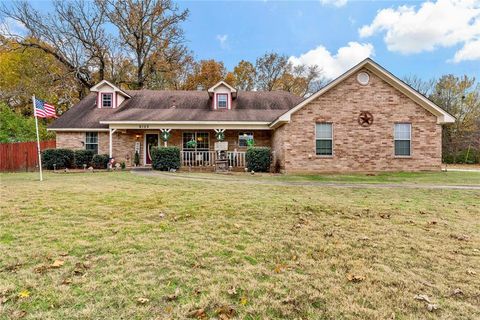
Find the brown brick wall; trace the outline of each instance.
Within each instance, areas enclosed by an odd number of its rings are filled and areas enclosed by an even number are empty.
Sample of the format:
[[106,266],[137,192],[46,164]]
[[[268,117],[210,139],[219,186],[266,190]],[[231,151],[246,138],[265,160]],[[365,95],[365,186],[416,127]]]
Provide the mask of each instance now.
[[[85,144],[84,146],[86,134],[85,132],[56,132],[56,148],[62,148],[76,150],[85,149]],[[109,138],[108,132],[98,132],[98,154],[108,154],[109,150],[108,148]]]
[[[285,158],[282,164],[287,172],[295,172],[308,171],[312,172],[359,171],[400,171],[439,170],[441,163],[441,126],[436,123],[437,118],[433,115],[378,77],[369,72],[370,76],[370,83],[364,87],[356,81],[356,73],[311,103],[292,115],[291,122],[283,126]],[[396,122],[412,122],[412,148],[411,157],[401,158],[394,156],[394,126]],[[315,155],[315,125],[319,122],[333,122],[333,156],[321,158]],[[374,123],[369,127],[361,127],[357,121],[360,111],[370,111],[374,117]],[[277,150],[280,143],[276,142],[274,134],[274,144]]]

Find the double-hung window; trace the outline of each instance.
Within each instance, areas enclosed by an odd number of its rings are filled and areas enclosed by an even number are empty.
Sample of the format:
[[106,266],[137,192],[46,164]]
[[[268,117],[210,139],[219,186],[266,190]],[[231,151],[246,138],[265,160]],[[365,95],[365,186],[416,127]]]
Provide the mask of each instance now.
[[113,94],[111,93],[103,93],[101,94],[102,102],[102,107],[105,108],[112,108],[113,104]]
[[411,123],[396,123],[394,129],[394,140],[395,156],[411,156]]
[[228,98],[228,94],[217,94],[217,108],[220,109],[227,109]]
[[98,154],[98,133],[96,132],[86,132],[85,143],[85,148],[86,150],[90,150],[94,152],[94,154]]
[[238,143],[239,147],[247,147],[248,145],[248,141],[252,140],[254,139],[253,134],[253,132],[240,132],[239,135],[238,139]]
[[323,156],[329,156],[333,155],[333,127],[332,123],[316,123],[316,155]]

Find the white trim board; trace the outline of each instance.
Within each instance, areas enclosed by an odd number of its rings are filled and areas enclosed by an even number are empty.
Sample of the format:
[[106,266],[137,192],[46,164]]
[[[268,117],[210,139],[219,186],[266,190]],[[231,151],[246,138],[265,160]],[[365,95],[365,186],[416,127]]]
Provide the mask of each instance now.
[[289,123],[291,115],[339,84],[349,77],[363,68],[365,68],[379,77],[388,83],[437,117],[437,123],[440,124],[451,123],[455,122],[455,118],[428,99],[396,77],[371,59],[367,58],[350,69],[320,90],[301,102],[293,108],[280,116],[270,124],[270,127],[275,128],[284,123]]
[[107,128],[47,128],[47,131],[51,131],[68,132],[76,132],[74,131],[81,132],[107,132],[110,130]]

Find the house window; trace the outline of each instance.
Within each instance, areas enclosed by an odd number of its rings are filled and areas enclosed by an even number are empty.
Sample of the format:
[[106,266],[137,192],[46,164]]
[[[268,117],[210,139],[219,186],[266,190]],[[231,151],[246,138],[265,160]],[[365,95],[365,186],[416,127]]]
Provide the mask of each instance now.
[[85,143],[85,148],[86,150],[90,150],[94,152],[94,154],[98,154],[98,133],[96,132],[86,132]]
[[228,94],[217,94],[217,108],[220,109],[225,109],[227,108]]
[[102,98],[102,107],[105,108],[111,108],[112,106],[113,94],[111,93],[103,93],[101,94]]
[[248,145],[248,141],[254,139],[253,134],[253,132],[240,132],[238,138],[238,146],[241,147],[247,147]]
[[396,123],[394,129],[394,136],[395,152],[395,156],[411,156],[411,123]]
[[328,156],[333,155],[333,144],[332,123],[316,123],[316,155],[324,156]]
[[[186,150],[195,150],[204,151],[209,150],[209,133],[207,132],[184,132],[183,135],[183,149]],[[195,143],[190,142],[195,140]]]

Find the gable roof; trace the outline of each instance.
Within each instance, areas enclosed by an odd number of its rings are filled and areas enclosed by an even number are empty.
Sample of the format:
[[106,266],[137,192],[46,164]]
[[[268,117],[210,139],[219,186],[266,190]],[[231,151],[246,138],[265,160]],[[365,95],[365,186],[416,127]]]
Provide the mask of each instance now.
[[211,97],[215,91],[215,89],[222,85],[228,88],[230,91],[232,95],[232,98],[235,98],[237,94],[237,90],[233,87],[229,85],[229,84],[222,80],[221,80],[207,90],[207,91]]
[[50,130],[55,130],[71,128],[108,128],[108,123],[147,122],[176,121],[180,122],[185,121],[263,122],[266,126],[282,114],[299,103],[303,98],[284,91],[259,92],[249,91],[239,91],[237,98],[232,101],[232,109],[227,111],[211,110],[211,99],[206,91],[170,91],[148,90],[129,90],[125,92],[132,98],[125,100],[118,108],[96,108],[96,93],[91,93],[77,104],[71,108],[49,126]]
[[103,80],[91,88],[90,89],[91,92],[98,92],[103,85],[107,85],[111,87],[114,91],[115,92],[117,92],[123,95],[128,98],[131,96],[124,91],[119,88],[108,81],[107,80]]
[[365,59],[344,73],[314,94],[301,102],[297,105],[280,116],[270,124],[270,127],[275,128],[284,123],[289,123],[291,115],[339,84],[349,77],[363,68],[367,69],[388,83],[437,117],[437,123],[442,124],[455,122],[455,118],[440,107],[388,71],[370,58]]

